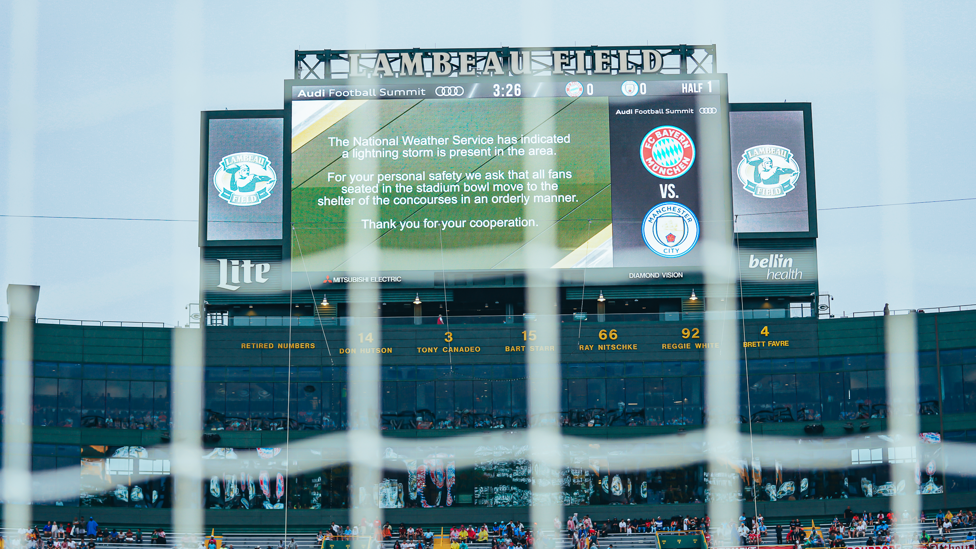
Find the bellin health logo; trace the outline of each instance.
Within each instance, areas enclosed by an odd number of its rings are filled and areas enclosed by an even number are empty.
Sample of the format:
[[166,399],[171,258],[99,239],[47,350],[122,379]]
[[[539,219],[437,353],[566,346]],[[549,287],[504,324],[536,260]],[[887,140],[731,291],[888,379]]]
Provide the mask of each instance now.
[[781,253],[778,254],[774,253],[767,257],[757,258],[754,254],[750,254],[748,265],[749,269],[767,269],[766,280],[798,280],[803,279],[803,272],[799,269],[793,267],[793,257],[786,257]]
[[263,200],[269,197],[277,181],[275,172],[266,156],[249,152],[243,152],[225,156],[221,161],[220,166],[214,174],[213,179],[214,184],[221,198],[235,206],[252,206],[260,204]]

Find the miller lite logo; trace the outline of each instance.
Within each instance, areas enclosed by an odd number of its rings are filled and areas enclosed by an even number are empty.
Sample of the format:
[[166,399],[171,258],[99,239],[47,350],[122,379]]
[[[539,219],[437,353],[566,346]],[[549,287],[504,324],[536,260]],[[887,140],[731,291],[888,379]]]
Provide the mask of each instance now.
[[239,289],[241,284],[249,284],[253,283],[262,284],[266,283],[268,279],[265,275],[269,273],[271,267],[270,263],[254,263],[250,260],[239,260],[217,259],[219,266],[219,282],[217,286],[219,288],[231,291],[235,291]]
[[691,138],[685,131],[673,126],[659,126],[648,133],[641,142],[640,152],[643,165],[651,174],[664,179],[675,179],[687,173],[693,165],[695,158],[695,146]]

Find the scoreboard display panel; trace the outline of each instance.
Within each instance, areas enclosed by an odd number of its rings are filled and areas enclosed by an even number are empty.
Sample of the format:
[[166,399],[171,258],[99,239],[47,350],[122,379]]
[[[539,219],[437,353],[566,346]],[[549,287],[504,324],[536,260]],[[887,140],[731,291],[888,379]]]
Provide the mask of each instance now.
[[[504,272],[528,268],[522,248],[531,239],[548,232],[558,251],[550,267],[566,274],[585,267],[606,281],[627,282],[636,273],[700,272],[703,259],[702,235],[720,223],[732,224],[731,209],[719,219],[704,220],[702,209],[709,188],[729,188],[728,102],[726,75],[653,75],[427,79],[305,80],[286,82],[286,106],[291,122],[291,253],[293,269],[337,274],[348,270],[350,258],[361,250],[346,245],[351,241],[377,247],[381,271],[419,280],[432,271]],[[723,182],[704,182],[702,173],[727,174]],[[357,206],[372,206],[373,215],[364,217]],[[352,238],[351,231],[367,231],[369,239]],[[719,146],[701,146],[706,138]]]
[[775,103],[771,104],[734,104],[730,106],[730,136],[734,230],[741,237],[772,238],[816,238],[817,228],[811,105],[807,103]]

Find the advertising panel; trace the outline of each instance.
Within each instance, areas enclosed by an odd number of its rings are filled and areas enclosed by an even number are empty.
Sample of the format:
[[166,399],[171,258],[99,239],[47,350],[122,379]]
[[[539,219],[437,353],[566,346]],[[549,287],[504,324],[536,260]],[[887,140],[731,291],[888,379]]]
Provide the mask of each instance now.
[[730,132],[734,227],[737,234],[776,233],[791,237],[816,237],[816,215],[810,104],[736,104],[730,106]]
[[774,284],[780,284],[790,282],[814,282],[818,279],[816,247],[812,246],[806,248],[758,247],[739,247],[740,276],[743,281],[762,282]]
[[280,240],[282,236],[282,220],[284,199],[285,169],[283,159],[284,119],[281,110],[270,116],[256,116],[254,112],[229,112],[204,113],[204,132],[205,162],[204,184],[206,215],[205,242]]
[[[451,79],[451,83],[399,79],[358,85],[343,81],[291,81],[285,87],[291,114],[292,185],[291,204],[293,269],[333,273],[345,271],[353,251],[346,247],[351,231],[369,231],[383,271],[420,275],[425,271],[516,271],[528,267],[522,249],[530,239],[550,231],[559,251],[550,267],[564,271],[587,268],[607,273],[607,279],[627,282],[630,270],[699,271],[703,260],[700,242],[708,226],[702,222],[703,165],[715,167],[717,173],[730,173],[727,152],[727,96],[725,75],[667,77],[659,75],[577,76],[558,79]],[[350,218],[355,205],[376,205],[374,218]],[[721,147],[700,147],[705,137],[717,139]],[[539,215],[537,205],[549,205],[551,214]]]

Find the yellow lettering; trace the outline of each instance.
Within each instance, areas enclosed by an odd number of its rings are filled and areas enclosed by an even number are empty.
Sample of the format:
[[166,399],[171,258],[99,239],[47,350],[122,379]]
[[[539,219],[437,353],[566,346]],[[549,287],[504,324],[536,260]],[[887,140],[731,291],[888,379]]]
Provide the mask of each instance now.
[[480,346],[470,347],[450,347],[446,346],[442,348],[442,352],[447,353],[480,353]]
[[633,350],[637,350],[638,348],[637,344],[602,344],[598,346],[598,350],[603,351],[616,351]]
[[[359,348],[358,352],[361,354],[388,354],[392,353],[392,348],[386,347],[388,348]],[[350,350],[354,353],[357,351],[354,349]]]

